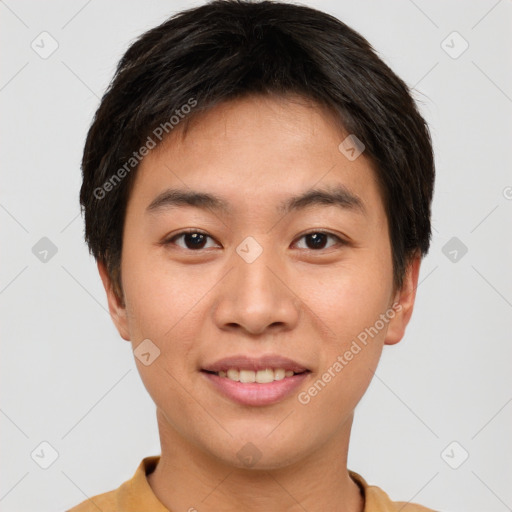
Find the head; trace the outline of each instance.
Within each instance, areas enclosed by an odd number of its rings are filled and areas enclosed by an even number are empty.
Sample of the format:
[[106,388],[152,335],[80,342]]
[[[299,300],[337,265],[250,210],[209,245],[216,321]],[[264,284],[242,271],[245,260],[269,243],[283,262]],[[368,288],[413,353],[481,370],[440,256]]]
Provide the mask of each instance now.
[[[355,407],[367,388],[384,344],[400,342],[412,312],[420,263],[429,246],[434,167],[430,134],[405,84],[379,58],[364,38],[335,18],[310,8],[290,4],[223,0],[182,12],[138,38],[123,56],[88,133],[82,164],[83,178],[80,200],[85,216],[85,235],[106,289],[111,315],[121,336],[137,347],[146,339],[160,353],[149,366],[136,359],[143,380],[169,430],[196,447],[229,463],[237,463],[239,450],[250,440],[262,453],[260,465],[273,468],[311,454],[328,439],[346,434]],[[243,404],[219,392],[211,377],[218,361],[232,356],[289,358],[304,371],[291,395],[265,405]],[[270,436],[276,419],[294,410],[293,418]],[[234,367],[253,363],[231,362]]]

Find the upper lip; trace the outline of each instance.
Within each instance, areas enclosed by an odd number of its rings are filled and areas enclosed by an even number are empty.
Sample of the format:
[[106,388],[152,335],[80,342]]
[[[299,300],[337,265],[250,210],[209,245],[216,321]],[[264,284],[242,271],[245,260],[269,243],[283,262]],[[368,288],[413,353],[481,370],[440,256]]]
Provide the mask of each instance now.
[[301,373],[305,371],[310,371],[306,367],[291,359],[277,355],[265,355],[258,357],[252,357],[244,355],[236,355],[226,358],[220,359],[213,363],[203,367],[202,370],[213,372],[226,371],[231,368],[255,371],[269,369],[281,369],[294,371],[296,373]]

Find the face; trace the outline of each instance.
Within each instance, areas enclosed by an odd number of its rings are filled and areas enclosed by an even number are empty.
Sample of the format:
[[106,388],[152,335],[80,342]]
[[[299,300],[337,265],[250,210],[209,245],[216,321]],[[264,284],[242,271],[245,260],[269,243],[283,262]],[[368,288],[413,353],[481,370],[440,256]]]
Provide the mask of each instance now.
[[126,212],[121,272],[125,306],[116,301],[103,266],[99,268],[108,294],[111,314],[121,335],[146,355],[136,362],[145,386],[159,410],[160,431],[229,465],[240,466],[252,460],[256,467],[274,468],[300,460],[347,436],[355,407],[366,390],[385,344],[400,341],[411,313],[420,259],[415,258],[401,290],[393,290],[392,255],[384,206],[370,161],[362,154],[354,161],[338,148],[346,136],[324,109],[299,98],[252,97],[221,104],[191,122],[185,134],[178,132],[147,155],[139,167]]

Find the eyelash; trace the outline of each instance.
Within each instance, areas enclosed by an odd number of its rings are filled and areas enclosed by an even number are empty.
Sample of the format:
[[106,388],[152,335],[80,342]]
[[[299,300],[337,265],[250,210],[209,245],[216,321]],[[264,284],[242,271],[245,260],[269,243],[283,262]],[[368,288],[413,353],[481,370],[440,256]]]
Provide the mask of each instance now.
[[[187,234],[199,234],[204,235],[213,240],[213,238],[208,233],[198,229],[190,229],[182,231],[174,235],[170,238],[163,241],[161,244],[165,246],[173,244],[175,240]],[[315,230],[302,234],[299,238],[299,240],[309,235],[314,234],[322,234],[335,239],[338,245],[347,245],[347,242],[338,236],[330,232],[321,230]],[[204,250],[204,248],[194,250],[182,247],[179,247],[185,250],[191,252],[200,252]],[[332,246],[327,248],[317,249],[302,249],[307,250],[314,252],[320,252],[320,251],[332,248]]]

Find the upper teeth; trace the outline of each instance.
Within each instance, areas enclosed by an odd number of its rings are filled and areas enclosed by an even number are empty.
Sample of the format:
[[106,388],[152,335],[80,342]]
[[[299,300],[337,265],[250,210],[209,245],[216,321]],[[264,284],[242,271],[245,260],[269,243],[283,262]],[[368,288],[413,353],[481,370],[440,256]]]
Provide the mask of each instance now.
[[293,371],[280,368],[274,369],[268,368],[260,371],[248,370],[229,369],[227,371],[219,371],[218,374],[221,377],[226,377],[231,380],[244,383],[269,383],[275,380],[281,380],[286,377],[290,377],[294,375]]

